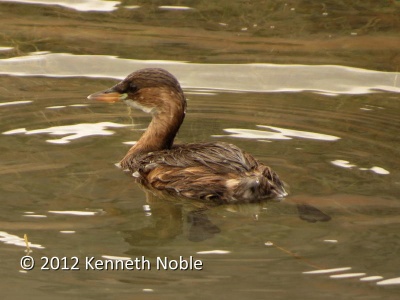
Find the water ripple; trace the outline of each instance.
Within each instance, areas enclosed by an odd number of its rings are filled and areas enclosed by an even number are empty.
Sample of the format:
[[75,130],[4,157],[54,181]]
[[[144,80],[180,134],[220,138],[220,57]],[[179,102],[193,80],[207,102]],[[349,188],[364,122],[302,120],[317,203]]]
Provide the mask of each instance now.
[[57,126],[32,130],[27,130],[24,128],[20,128],[7,131],[2,133],[5,135],[22,134],[30,135],[35,134],[41,134],[46,133],[52,135],[64,135],[64,137],[57,139],[53,139],[45,140],[49,143],[58,144],[65,144],[70,143],[71,140],[79,139],[85,137],[99,135],[112,135],[114,132],[110,130],[107,130],[107,128],[116,128],[125,127],[130,125],[119,124],[111,122],[101,122],[97,123],[84,123],[71,125]]
[[95,11],[108,12],[116,10],[118,5],[120,4],[120,1],[113,1],[91,0],[0,0],[3,2],[9,2],[29,4],[53,5],[56,5],[79,11],[87,12],[90,11]]
[[[381,167],[377,166],[374,166],[370,168],[361,167],[357,169],[364,171],[371,171],[377,174],[382,175],[387,175],[391,173],[387,170]],[[335,160],[330,162],[332,163],[332,164],[339,167],[349,169],[356,168],[358,167],[354,164],[351,164],[349,161],[345,160]]]
[[176,75],[184,88],[202,88],[210,90],[244,91],[255,92],[294,92],[309,91],[331,95],[344,94],[363,94],[383,91],[400,93],[400,82],[398,78],[399,73],[393,72],[383,72],[343,66],[329,65],[289,65],[267,64],[202,64],[172,61],[162,61],[123,59],[114,56],[98,55],[77,55],[62,53],[46,53],[38,55],[34,53],[31,55],[4,59],[0,60],[1,74],[19,76],[75,77],[113,78],[118,79],[124,78],[133,71],[145,67],[158,67],[165,68]]
[[0,103],[0,107],[3,106],[17,105],[26,104],[32,103],[34,101],[28,100],[23,100],[19,101],[15,101],[7,102],[2,102]]
[[262,125],[257,125],[257,127],[270,129],[274,131],[256,130],[251,129],[231,128],[227,128],[223,130],[231,134],[227,135],[212,135],[215,137],[229,137],[249,139],[266,140],[271,140],[269,139],[278,140],[285,140],[292,139],[292,137],[325,141],[335,141],[340,139],[340,137],[318,133],[312,132],[289,129],[270,126]]
[[[5,243],[6,244],[11,244],[17,246],[26,247],[26,243],[24,238],[19,237],[15,235],[13,235],[3,231],[0,231],[0,241]],[[29,247],[31,248],[44,249],[44,247],[42,245],[38,244],[33,244],[29,242]]]

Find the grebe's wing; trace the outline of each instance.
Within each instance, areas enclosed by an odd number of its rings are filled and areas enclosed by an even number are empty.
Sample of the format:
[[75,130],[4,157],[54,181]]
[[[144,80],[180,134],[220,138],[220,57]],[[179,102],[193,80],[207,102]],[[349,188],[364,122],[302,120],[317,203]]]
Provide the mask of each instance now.
[[257,162],[253,157],[235,146],[225,143],[207,143],[205,144],[189,144],[176,146],[172,149],[139,155],[131,160],[130,168],[140,183],[148,188],[165,191],[171,194],[193,199],[209,200],[219,203],[230,203],[238,201],[252,202],[265,198],[271,198],[279,195],[283,186],[278,177],[270,168]]
[[159,166],[166,167],[188,168],[193,167],[203,167],[214,173],[246,172],[251,170],[258,166],[258,162],[253,157],[236,146],[231,144],[220,142],[215,143],[200,143],[177,145],[171,149],[140,155],[132,160],[130,167],[131,170],[136,170],[140,172],[145,172]]

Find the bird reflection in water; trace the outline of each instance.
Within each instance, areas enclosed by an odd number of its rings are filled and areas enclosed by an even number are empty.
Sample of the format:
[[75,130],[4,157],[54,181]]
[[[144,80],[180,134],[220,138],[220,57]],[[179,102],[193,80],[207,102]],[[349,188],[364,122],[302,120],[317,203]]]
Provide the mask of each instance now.
[[[146,212],[151,220],[151,224],[143,228],[125,231],[125,238],[128,243],[135,247],[150,244],[162,245],[182,235],[192,242],[201,242],[213,238],[225,228],[213,223],[213,218],[210,219],[209,214],[221,216],[228,214],[239,214],[250,222],[257,222],[260,217],[269,213],[269,217],[273,218],[276,213],[268,211],[268,207],[274,210],[285,211],[285,214],[297,214],[300,219],[312,223],[330,221],[331,217],[315,207],[302,201],[298,203],[294,201],[281,201],[271,200],[255,203],[233,204],[221,206],[211,202],[207,203],[196,201],[192,201],[188,202],[187,199],[174,197],[160,193],[155,194],[153,191],[143,189],[146,195],[146,199],[149,206]],[[215,219],[215,223],[220,223],[221,218]]]

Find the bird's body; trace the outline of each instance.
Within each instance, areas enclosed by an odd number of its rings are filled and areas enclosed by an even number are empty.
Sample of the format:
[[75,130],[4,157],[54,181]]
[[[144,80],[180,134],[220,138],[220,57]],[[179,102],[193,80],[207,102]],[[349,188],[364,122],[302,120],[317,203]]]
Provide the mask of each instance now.
[[178,145],[166,150],[157,151],[138,155],[127,161],[126,167],[133,171],[139,182],[148,188],[165,191],[170,194],[181,196],[192,199],[209,200],[219,203],[250,202],[270,197],[273,192],[271,184],[275,179],[274,184],[279,184],[279,180],[274,172],[269,168],[259,163],[250,155],[232,144],[219,142],[215,143],[206,143]]
[[171,74],[162,69],[149,68],[134,72],[121,82],[108,90],[90,95],[88,99],[110,102],[122,100],[128,105],[152,114],[153,118],[148,128],[139,140],[119,163],[123,169],[131,171],[136,180],[148,189],[161,191],[176,196],[219,203],[257,202],[263,199],[283,197],[287,194],[277,174],[267,166],[257,161],[254,157],[231,144],[221,142],[211,143],[198,143],[178,145],[173,145],[174,138],[184,118],[186,109],[186,100],[178,82]]

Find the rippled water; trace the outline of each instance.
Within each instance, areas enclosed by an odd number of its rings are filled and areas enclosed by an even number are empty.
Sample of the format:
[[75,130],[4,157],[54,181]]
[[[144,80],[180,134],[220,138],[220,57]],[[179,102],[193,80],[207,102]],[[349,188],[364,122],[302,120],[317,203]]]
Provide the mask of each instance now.
[[[392,50],[392,27],[378,27],[390,19],[390,7],[384,12],[377,10],[382,21],[370,24],[376,33],[357,30],[356,19],[348,19],[353,28],[339,30],[333,26],[330,48],[316,54],[312,42],[328,47],[320,37],[292,31],[279,31],[279,37],[265,37],[262,26],[285,26],[287,12],[298,18],[317,13],[337,14],[341,4],[334,1],[323,11],[298,1],[293,7],[282,4],[268,10],[275,25],[260,22],[231,28],[233,16],[212,17],[213,3],[208,10],[188,2],[166,3],[159,1],[151,9],[139,1],[130,3],[131,10],[117,9],[114,1],[29,2],[61,5],[65,8],[17,4],[13,1],[0,4],[9,21],[0,40],[0,142],[2,156],[0,162],[0,193],[2,208],[0,227],[1,294],[6,298],[61,299],[74,297],[107,299],[139,297],[144,298],[199,299],[205,297],[271,299],[325,298],[354,299],[397,299],[400,286],[399,252],[400,177],[399,142],[400,116],[398,59]],[[234,143],[273,167],[289,186],[290,196],[283,200],[251,205],[219,206],[200,212],[196,203],[150,197],[114,165],[140,136],[150,120],[143,112],[129,110],[121,103],[109,105],[88,102],[85,96],[110,86],[134,70],[148,65],[166,68],[178,77],[188,98],[188,114],[178,136],[178,142],[223,141]],[[142,264],[135,270],[85,270],[85,259],[92,257],[104,261],[149,260],[151,271]],[[157,262],[167,259],[180,261],[181,257],[202,262],[201,270],[170,270],[157,270]],[[187,14],[195,14],[201,10],[207,20],[198,28],[185,28]],[[19,264],[27,249],[26,241],[37,264],[32,271],[24,271]],[[280,49],[282,56],[266,56],[260,49],[272,45]],[[282,42],[294,43],[289,34],[296,34],[296,43],[307,45],[303,50],[294,50]],[[54,270],[40,270],[52,256]],[[29,30],[32,40],[23,34],[27,24],[36,24]],[[79,259],[78,270],[61,270],[62,266],[72,268]],[[378,51],[377,39],[387,42]],[[82,26],[79,32],[69,30],[70,26]],[[352,32],[358,32],[360,39],[354,42]],[[206,48],[215,58],[205,58]],[[149,16],[139,22],[144,10]],[[118,47],[113,47],[116,37],[120,38]],[[100,15],[92,10],[109,11]],[[55,25],[47,32],[41,29]],[[362,10],[354,16],[363,17]]]

